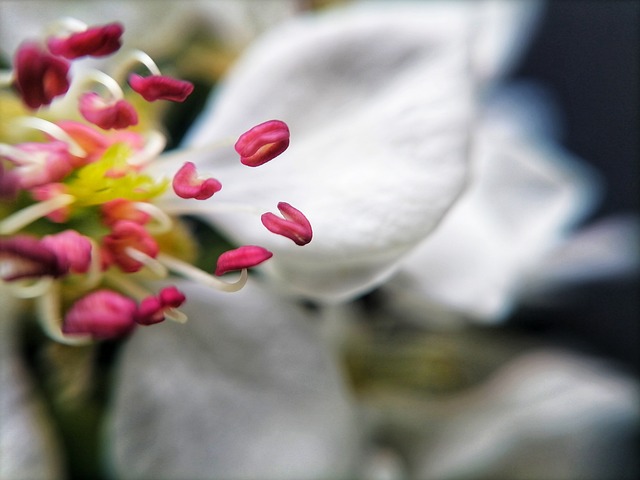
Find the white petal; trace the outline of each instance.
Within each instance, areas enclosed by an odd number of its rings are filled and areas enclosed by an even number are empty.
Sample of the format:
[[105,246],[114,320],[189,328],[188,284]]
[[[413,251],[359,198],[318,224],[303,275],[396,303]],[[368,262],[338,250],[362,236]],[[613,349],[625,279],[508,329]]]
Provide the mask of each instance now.
[[212,293],[208,288],[179,285],[188,298],[184,311],[190,316],[188,323],[181,325],[168,322],[138,331],[127,345],[119,369],[109,437],[118,478],[190,478],[277,479],[348,478],[358,443],[349,399],[336,366],[321,342],[310,313],[291,304],[284,304],[252,283],[236,294]]
[[631,215],[609,217],[581,229],[548,254],[530,274],[526,280],[525,292],[528,300],[543,300],[545,296],[567,285],[611,278],[620,278],[637,274],[640,266],[640,218]]
[[27,38],[41,38],[44,30],[63,17],[72,17],[91,25],[98,25],[115,21],[122,22],[125,28],[124,41],[125,49],[134,48],[143,50],[153,57],[172,56],[180,54],[184,45],[182,41],[195,33],[207,34],[233,48],[241,48],[267,27],[293,14],[296,7],[295,2],[288,0],[272,0],[259,5],[251,0],[190,0],[188,8],[172,0],[161,0],[134,2],[127,0],[96,0],[88,2],[80,2],[73,0],[41,1],[3,0],[0,4],[0,49],[10,57],[21,42]]
[[[466,183],[469,132],[473,125],[473,79],[469,72],[468,28],[453,39],[430,30],[430,9],[417,5],[413,8],[356,9],[354,14],[336,12],[322,16],[305,18],[274,31],[255,44],[239,62],[218,96],[214,97],[190,138],[190,145],[200,147],[218,138],[235,137],[257,123],[276,117],[290,124],[292,143],[286,154],[255,170],[242,166],[234,156],[216,163],[209,157],[209,167],[224,185],[217,201],[248,203],[273,211],[278,201],[287,201],[306,214],[314,227],[314,241],[300,249],[284,238],[267,235],[259,221],[211,213],[210,218],[238,243],[258,243],[275,252],[269,272],[287,282],[289,288],[323,300],[339,300],[353,296],[385,278],[401,256],[431,232],[456,199]],[[470,19],[465,15],[456,21],[465,25]]]
[[16,341],[18,326],[15,321],[18,317],[16,302],[6,296],[0,284],[0,303],[3,307],[0,318],[0,477],[4,480],[45,480],[63,478],[59,452],[54,443],[54,436],[43,406],[36,394],[34,387],[29,380],[25,366],[19,357],[19,347]]
[[469,190],[434,233],[404,262],[402,273],[385,287],[395,293],[394,301],[400,305],[410,301],[415,305],[432,303],[483,320],[499,320],[509,312],[527,275],[536,268],[545,255],[563,241],[569,230],[593,203],[595,190],[594,177],[586,167],[537,135],[529,136],[517,125],[521,114],[512,115],[502,109],[506,106],[500,102],[500,109],[488,111],[484,128],[478,131],[478,162],[474,181]]
[[441,405],[432,404],[433,421],[426,425],[424,444],[416,441],[414,453],[415,478],[427,479],[482,478],[537,479],[542,478],[567,479],[614,479],[625,473],[634,479],[633,470],[624,470],[631,465],[630,441],[638,426],[640,391],[637,382],[600,361],[560,351],[540,350],[522,356],[508,364],[484,385]]

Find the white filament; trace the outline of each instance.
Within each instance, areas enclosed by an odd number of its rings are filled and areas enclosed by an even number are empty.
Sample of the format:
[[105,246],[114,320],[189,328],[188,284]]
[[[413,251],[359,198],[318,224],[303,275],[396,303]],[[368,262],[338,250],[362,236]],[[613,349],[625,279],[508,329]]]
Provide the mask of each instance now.
[[39,321],[43,329],[49,337],[58,342],[69,345],[83,345],[90,344],[92,340],[91,336],[83,335],[65,335],[62,331],[62,320],[60,316],[60,298],[59,285],[53,282],[47,291],[36,299],[37,315]]
[[71,204],[76,200],[74,196],[66,194],[61,194],[52,198],[29,206],[11,215],[0,222],[0,234],[8,235],[16,232],[35,221],[53,212],[58,209]]
[[35,117],[21,117],[14,120],[17,125],[41,131],[55,138],[68,144],[70,153],[75,156],[82,157],[86,156],[86,151],[69,135],[59,126],[49,121]]
[[159,253],[156,259],[163,263],[168,269],[185,277],[193,280],[201,284],[212,287],[218,290],[226,292],[236,292],[243,288],[248,279],[248,272],[246,268],[242,270],[239,278],[236,282],[230,283],[225,282],[197,268],[190,264],[165,254]]

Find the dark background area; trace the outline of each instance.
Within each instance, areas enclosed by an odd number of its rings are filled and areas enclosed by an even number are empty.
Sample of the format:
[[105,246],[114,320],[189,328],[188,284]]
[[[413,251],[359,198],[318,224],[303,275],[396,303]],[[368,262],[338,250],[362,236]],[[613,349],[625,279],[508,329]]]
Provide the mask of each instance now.
[[[552,0],[547,5],[535,39],[515,74],[516,78],[536,80],[549,89],[564,119],[562,142],[568,150],[596,168],[603,176],[606,190],[601,203],[589,220],[599,219],[609,215],[625,213],[639,214],[639,161],[640,107],[638,103],[640,39],[640,1],[577,0],[565,1]],[[616,360],[640,372],[639,282],[637,278],[593,284],[581,288],[578,304],[544,313],[524,311],[515,316],[513,323],[523,329],[574,344],[579,347]]]

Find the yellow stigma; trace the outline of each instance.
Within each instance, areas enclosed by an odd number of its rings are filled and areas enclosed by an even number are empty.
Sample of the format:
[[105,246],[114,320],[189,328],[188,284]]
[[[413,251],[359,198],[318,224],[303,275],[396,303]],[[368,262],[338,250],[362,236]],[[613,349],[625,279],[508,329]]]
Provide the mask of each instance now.
[[133,153],[131,147],[124,143],[116,143],[107,149],[104,154],[99,160],[81,168],[66,183],[68,193],[76,198],[75,205],[82,206],[99,205],[118,198],[122,198],[132,201],[147,201],[164,193],[169,185],[169,179],[164,179],[159,181],[139,172],[126,161]]

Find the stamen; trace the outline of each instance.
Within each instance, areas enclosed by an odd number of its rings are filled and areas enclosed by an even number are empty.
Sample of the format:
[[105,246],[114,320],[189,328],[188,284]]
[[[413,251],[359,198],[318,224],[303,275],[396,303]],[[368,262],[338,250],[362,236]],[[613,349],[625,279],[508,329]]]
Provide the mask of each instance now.
[[145,77],[132,73],[127,80],[131,88],[149,102],[160,100],[167,100],[175,102],[184,102],[194,89],[194,85],[190,82],[166,76],[158,75],[153,75]]
[[[47,39],[47,45],[50,51],[55,55],[59,55],[70,60],[85,56],[100,57],[109,55],[117,51],[121,46],[121,39],[124,29],[120,23],[115,22],[99,26],[86,27],[81,31],[74,31],[68,35],[62,37],[58,36],[54,36]],[[71,27],[78,27],[80,24],[69,22]]]
[[15,80],[15,76],[13,71],[5,70],[0,70],[0,87],[7,87],[13,84]]
[[110,95],[115,100],[121,100],[125,97],[122,89],[116,80],[105,73],[101,71],[92,69],[93,70],[84,71],[78,81],[78,87],[85,87],[91,83],[96,83],[106,88]]
[[102,260],[97,242],[89,237],[88,239],[91,245],[91,258],[88,270],[86,276],[84,277],[83,284],[85,288],[90,289],[98,285],[103,276],[102,265]]
[[173,221],[164,211],[153,204],[145,202],[135,202],[134,205],[136,209],[148,215],[156,221],[146,225],[146,229],[151,233],[156,234],[165,233],[171,230],[173,226]]
[[34,204],[19,211],[0,221],[0,234],[6,235],[15,233],[35,221],[46,216],[55,211],[71,204],[76,200],[74,196],[66,194],[62,194],[48,200]]
[[248,166],[254,167],[259,166],[273,159],[285,151],[288,147],[290,139],[290,134],[288,126],[284,122],[277,120],[270,120],[254,127],[240,136],[235,145],[235,149],[241,157],[241,163]]
[[125,58],[120,63],[115,70],[112,77],[119,83],[124,83],[128,72],[138,64],[144,65],[152,75],[161,75],[160,69],[149,55],[140,50],[133,50],[128,52]]
[[175,308],[169,308],[164,310],[164,314],[166,318],[175,322],[182,324],[186,323],[188,320],[188,316],[181,311]]
[[225,252],[218,258],[215,275],[219,276],[231,271],[250,268],[259,265],[274,255],[269,251],[262,247],[250,245],[244,246]]
[[198,177],[195,164],[191,162],[186,162],[178,171],[174,176],[172,184],[174,191],[179,197],[186,199],[191,199],[204,200],[209,198],[222,189],[222,184],[214,178],[210,178],[202,179]]
[[313,237],[312,228],[310,223],[304,214],[286,202],[279,202],[277,207],[284,219],[279,217],[274,214],[269,212],[262,215],[261,220],[264,226],[273,233],[281,235],[293,240],[296,244],[301,246],[309,243]]
[[86,120],[95,125],[105,130],[116,129],[120,130],[138,124],[138,115],[135,109],[130,103],[125,100],[105,101],[97,92],[87,92],[81,96],[79,103],[79,111]]
[[59,126],[49,121],[35,117],[20,117],[15,120],[15,123],[20,126],[41,131],[56,139],[64,142],[68,144],[70,153],[75,156],[82,157],[86,156],[87,152],[68,134]]
[[75,18],[71,17],[62,17],[51,24],[47,29],[47,35],[56,35],[61,33],[59,32],[71,33],[75,33],[84,31],[88,28],[87,24]]
[[69,80],[68,75],[70,68],[70,63],[66,60],[46,52],[39,43],[30,41],[22,43],[16,53],[14,63],[14,84],[24,104],[31,109],[36,109],[49,104],[57,97],[66,93],[69,88]]
[[111,338],[120,337],[129,333],[136,327],[135,318],[137,310],[137,305],[134,300],[115,291],[102,289],[90,293],[75,302],[67,312],[62,327],[62,332],[67,333],[89,334],[96,338]]
[[36,299],[37,317],[41,326],[47,335],[54,340],[60,343],[73,346],[91,344],[92,340],[91,336],[83,335],[66,335],[62,330],[62,320],[60,316],[60,299],[59,284],[53,283],[47,291]]
[[165,266],[156,259],[151,257],[144,253],[131,247],[125,247],[125,253],[132,258],[146,267],[159,277],[164,278],[168,276],[168,272]]
[[158,131],[152,130],[146,133],[146,139],[143,148],[127,159],[128,164],[135,167],[141,167],[147,165],[159,155],[165,148],[167,140],[165,136]]
[[44,276],[34,280],[36,281],[20,280],[3,283],[4,286],[10,291],[13,296],[24,299],[35,298],[44,295],[51,287],[53,282],[53,278],[48,276]]
[[228,283],[212,276],[188,263],[187,263],[165,254],[159,252],[157,259],[165,265],[168,269],[185,277],[207,286],[210,286],[224,292],[236,292],[243,288],[248,279],[248,273],[246,269],[242,270],[239,278],[236,282]]

